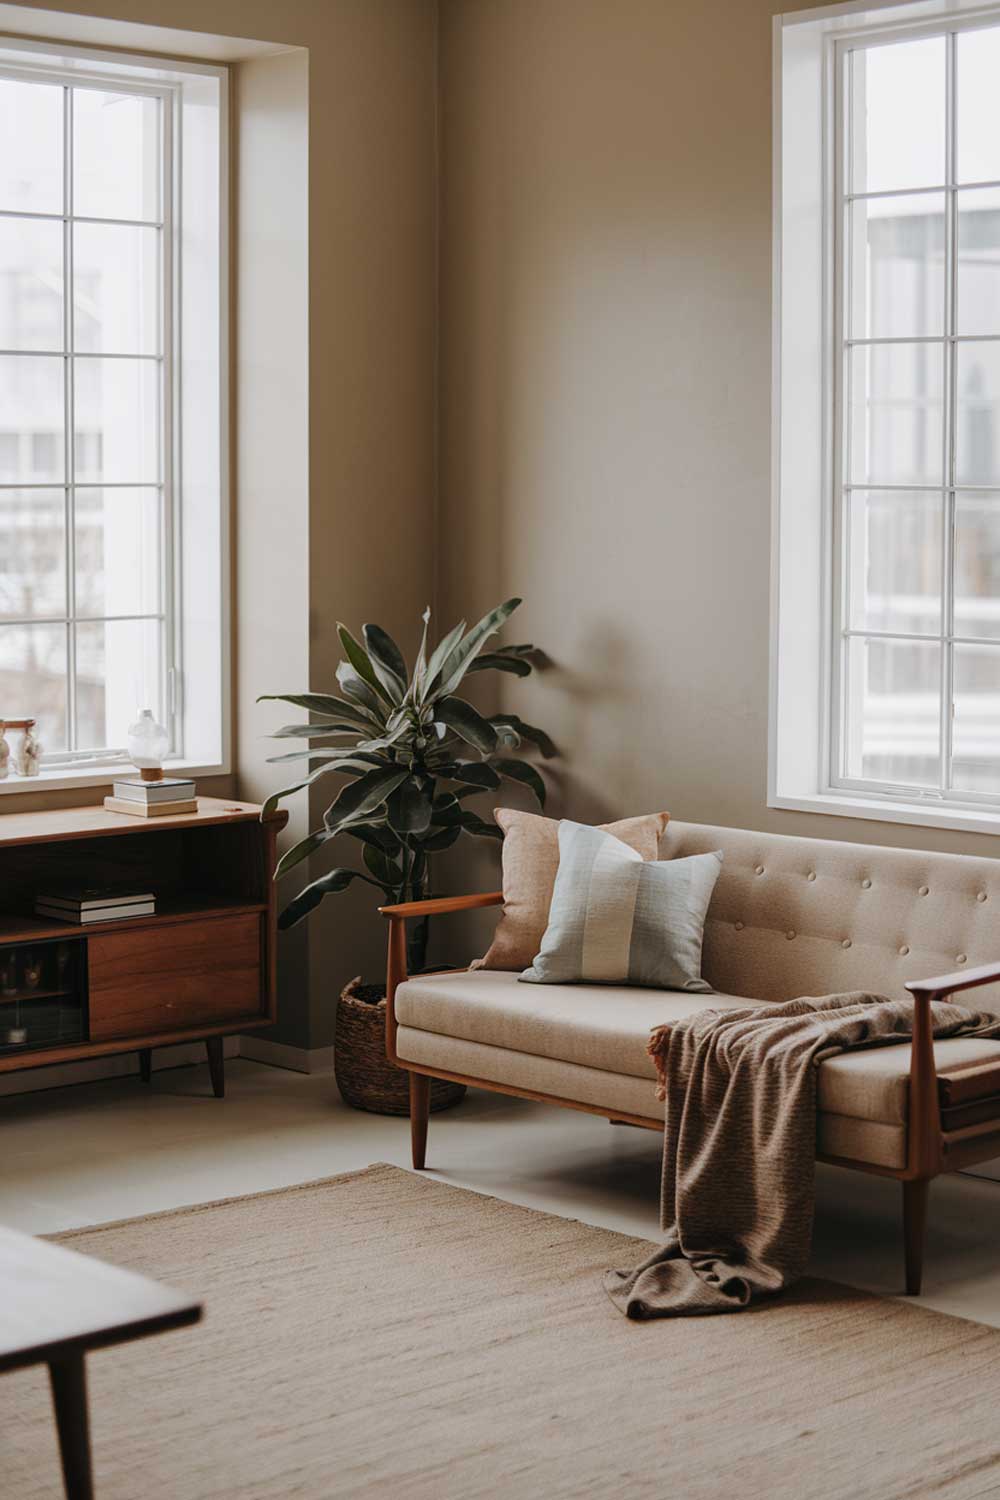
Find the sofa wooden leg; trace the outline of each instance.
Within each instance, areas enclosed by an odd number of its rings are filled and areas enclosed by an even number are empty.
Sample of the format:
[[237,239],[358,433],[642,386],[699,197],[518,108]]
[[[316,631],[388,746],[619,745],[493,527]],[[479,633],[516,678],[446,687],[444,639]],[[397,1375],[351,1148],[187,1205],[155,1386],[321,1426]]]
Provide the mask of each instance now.
[[410,1071],[409,1079],[412,1161],[414,1168],[420,1170],[425,1166],[427,1136],[429,1115],[431,1079],[427,1076]]
[[921,1289],[928,1197],[930,1184],[928,1180],[903,1181],[903,1200],[906,1294],[914,1296],[919,1295]]
[[138,1053],[139,1061],[139,1068],[141,1081],[145,1084],[151,1083],[152,1061],[152,1049],[148,1048],[141,1048]]

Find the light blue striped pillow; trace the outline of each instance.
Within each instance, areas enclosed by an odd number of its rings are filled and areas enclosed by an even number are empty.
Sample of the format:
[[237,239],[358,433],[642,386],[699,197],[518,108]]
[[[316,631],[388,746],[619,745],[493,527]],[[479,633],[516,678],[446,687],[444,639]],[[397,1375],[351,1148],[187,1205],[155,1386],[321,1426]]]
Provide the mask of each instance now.
[[711,986],[700,976],[704,921],[722,863],[721,851],[650,863],[617,838],[597,828],[562,819],[559,828],[560,861],[547,926],[538,955],[519,979],[535,983],[591,983],[622,984],[711,993]]

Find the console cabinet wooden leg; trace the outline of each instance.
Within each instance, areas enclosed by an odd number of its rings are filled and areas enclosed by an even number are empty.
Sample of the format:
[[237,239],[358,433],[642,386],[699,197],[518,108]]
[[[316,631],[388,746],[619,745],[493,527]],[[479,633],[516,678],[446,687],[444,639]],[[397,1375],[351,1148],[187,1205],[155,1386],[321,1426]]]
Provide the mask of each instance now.
[[93,1494],[84,1355],[76,1354],[54,1360],[48,1365],[57,1427],[64,1484],[67,1500],[93,1500]]
[[211,1080],[214,1094],[218,1098],[223,1098],[225,1093],[224,1050],[223,1052],[223,1038],[211,1038],[206,1041],[206,1047]]
[[425,1164],[430,1100],[431,1079],[427,1076],[410,1071],[409,1079],[412,1162],[414,1168],[419,1170],[424,1168]]
[[915,1296],[919,1295],[921,1289],[928,1197],[930,1184],[928,1180],[903,1182],[903,1203],[906,1293]]
[[152,1064],[152,1048],[141,1048],[138,1053],[140,1078],[144,1084],[149,1084],[151,1080]]

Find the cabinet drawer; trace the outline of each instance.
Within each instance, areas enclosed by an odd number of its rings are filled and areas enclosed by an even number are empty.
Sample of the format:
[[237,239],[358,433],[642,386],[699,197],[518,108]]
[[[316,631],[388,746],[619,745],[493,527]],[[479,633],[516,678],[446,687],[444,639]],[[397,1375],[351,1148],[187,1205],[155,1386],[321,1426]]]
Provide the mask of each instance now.
[[87,936],[89,988],[90,1036],[93,1041],[187,1030],[260,1014],[263,1007],[262,974],[262,917],[258,914],[245,914],[173,924],[155,924],[134,930]]

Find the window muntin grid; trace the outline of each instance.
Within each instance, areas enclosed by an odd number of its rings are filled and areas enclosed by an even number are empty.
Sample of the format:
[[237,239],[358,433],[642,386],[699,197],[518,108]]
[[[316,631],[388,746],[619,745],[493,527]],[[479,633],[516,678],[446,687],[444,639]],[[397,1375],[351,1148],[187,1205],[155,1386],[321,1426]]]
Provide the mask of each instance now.
[[[5,425],[0,411],[0,715],[36,714],[49,764],[119,754],[135,706],[151,706],[170,726],[176,749],[173,706],[175,594],[172,485],[174,436],[172,274],[175,229],[172,90],[115,79],[4,67],[0,83],[60,98],[59,192],[45,184],[41,202],[15,203],[19,184],[0,177],[0,233],[44,236],[50,248],[58,235],[61,289],[58,324],[50,307],[23,312],[15,287],[0,311],[0,371],[17,361],[30,397]],[[134,153],[140,170],[118,177],[86,170],[86,153],[100,152],[103,110],[120,106],[113,129],[142,130]],[[13,701],[19,667],[32,680],[31,701]],[[23,277],[44,288],[44,274]]]
[[[982,175],[983,152],[970,151],[972,116],[959,90],[969,56],[981,67],[990,48],[1000,61],[999,15],[988,24],[847,40],[836,46],[834,184],[834,322],[837,333],[834,379],[834,637],[831,783],[836,787],[976,803],[1000,801],[1000,571],[993,560],[1000,551],[1000,274],[991,269],[990,296],[977,295],[971,279],[1000,264],[1000,152],[993,178]],[[922,91],[915,104],[925,117],[909,127],[923,132],[924,162],[905,161],[896,181],[884,171],[864,172],[880,153],[862,138],[875,113],[865,92],[869,62],[889,59],[883,48],[938,55],[938,100]],[[889,133],[906,129],[906,92],[897,91],[880,124]],[[873,290],[879,237],[886,249],[880,302]],[[985,371],[985,388],[977,404],[968,376]],[[988,559],[976,541],[976,525],[993,540]],[[894,579],[889,591],[869,588],[873,574]],[[940,172],[925,169],[940,144]],[[872,236],[872,206],[882,211]]]

